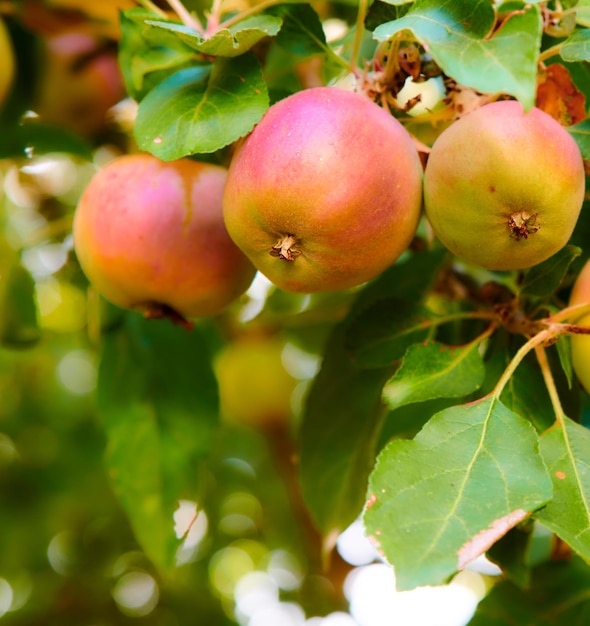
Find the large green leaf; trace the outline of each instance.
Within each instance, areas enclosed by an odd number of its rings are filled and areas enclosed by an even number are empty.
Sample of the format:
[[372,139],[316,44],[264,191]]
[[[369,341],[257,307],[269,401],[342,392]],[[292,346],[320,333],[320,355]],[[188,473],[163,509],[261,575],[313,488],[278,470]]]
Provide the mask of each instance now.
[[376,468],[370,478],[368,503],[364,515],[367,530],[395,568],[398,589],[408,589],[423,585],[443,583],[455,572],[483,552],[505,533],[550,499],[553,487],[538,451],[538,438],[530,424],[509,410],[492,396],[474,403],[447,409],[434,416],[412,441],[394,440],[379,455]]
[[590,160],[590,120],[585,120],[572,126],[567,127],[566,129],[576,141],[581,152],[582,156],[585,160]]
[[172,567],[179,543],[174,532],[173,513],[180,498],[196,499],[198,490],[198,463],[208,452],[212,434],[217,424],[218,402],[216,381],[213,374],[207,344],[198,326],[189,333],[163,320],[148,321],[135,314],[129,314],[122,328],[106,335],[102,349],[98,386],[98,407],[103,420],[108,442],[105,460],[112,486],[129,518],[137,539],[148,557],[164,572]]
[[324,536],[332,536],[345,528],[360,514],[366,493],[367,480],[375,458],[377,440],[385,411],[381,398],[383,385],[393,372],[391,367],[373,370],[362,370],[353,362],[343,344],[350,322],[359,309],[369,306],[381,296],[394,292],[416,300],[420,298],[432,282],[442,258],[441,251],[417,254],[402,263],[396,264],[360,293],[349,316],[336,326],[327,344],[321,369],[313,383],[307,399],[300,431],[300,470],[304,498]]
[[166,30],[174,34],[189,47],[200,53],[215,56],[233,57],[238,56],[249,50],[265,37],[274,36],[279,32],[282,22],[281,18],[270,15],[256,15],[240,21],[228,28],[222,28],[209,37],[205,38],[198,32],[191,28],[181,24],[151,20],[145,21],[149,26]]
[[377,301],[352,319],[346,333],[346,345],[358,366],[363,368],[384,367],[402,358],[405,352],[411,345],[425,340],[432,331],[428,323],[431,316],[430,312],[418,302],[406,300],[397,297]]
[[524,5],[516,11],[492,34],[496,14],[489,0],[416,0],[408,14],[400,19],[383,24],[375,29],[374,36],[378,41],[386,41],[405,30],[411,31],[416,39],[422,44],[444,72],[465,86],[487,93],[505,93],[516,97],[528,109],[534,105],[536,92],[537,60],[541,43],[542,21],[539,6]]
[[413,344],[408,349],[400,367],[392,378],[385,386],[383,392],[384,399],[392,410],[406,404],[439,398],[462,397],[478,389],[484,380],[484,365],[478,350],[480,342],[474,342],[460,347],[450,346],[436,342]]
[[140,104],[134,131],[139,147],[166,161],[172,160],[196,153],[210,153],[222,148],[248,133],[261,118],[270,104],[259,62],[250,52],[231,59],[219,58],[210,66],[193,67],[179,71],[162,82],[145,97]]
[[590,560],[590,431],[568,418],[564,418],[562,427],[555,427],[541,437],[540,450],[547,466],[553,483],[554,497],[545,507],[536,513],[535,517],[552,530],[586,560]]

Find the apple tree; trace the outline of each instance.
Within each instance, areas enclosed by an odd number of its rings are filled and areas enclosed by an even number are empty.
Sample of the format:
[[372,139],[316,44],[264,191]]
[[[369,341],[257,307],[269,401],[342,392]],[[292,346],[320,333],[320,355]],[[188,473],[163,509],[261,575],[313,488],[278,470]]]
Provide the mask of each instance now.
[[376,560],[392,567],[398,592],[446,584],[484,558],[494,565],[470,625],[586,623],[590,607],[590,222],[585,182],[590,158],[590,7],[585,0],[314,0],[185,0],[9,0],[0,4],[0,614],[6,624],[126,624],[132,618],[152,624],[256,624],[237,592],[248,575],[274,572],[275,595],[306,619],[352,610],[343,583],[354,568],[336,548],[340,534],[360,519]]

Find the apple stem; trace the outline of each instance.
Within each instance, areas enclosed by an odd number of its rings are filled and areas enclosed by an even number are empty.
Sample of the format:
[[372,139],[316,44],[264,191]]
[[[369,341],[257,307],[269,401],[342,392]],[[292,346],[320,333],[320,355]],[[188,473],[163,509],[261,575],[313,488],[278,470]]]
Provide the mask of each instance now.
[[290,261],[294,261],[296,257],[300,255],[301,251],[294,247],[298,239],[293,234],[287,234],[280,239],[271,249],[270,252],[271,256],[275,256],[282,260]]
[[188,320],[181,314],[171,307],[165,304],[153,303],[145,310],[144,315],[146,319],[158,319],[167,318],[173,323],[182,327],[187,331],[191,331],[194,326],[194,323]]

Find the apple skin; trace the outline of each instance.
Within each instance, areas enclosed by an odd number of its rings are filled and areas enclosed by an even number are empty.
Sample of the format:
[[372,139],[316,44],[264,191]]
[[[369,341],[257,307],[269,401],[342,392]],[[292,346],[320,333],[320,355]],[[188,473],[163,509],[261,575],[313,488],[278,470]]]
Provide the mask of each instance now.
[[[575,373],[585,390],[590,394],[590,335],[579,334],[573,334],[571,338],[572,364]],[[569,306],[573,305],[590,304],[590,260],[588,260],[582,268],[575,281],[570,296]],[[586,312],[580,317],[571,320],[577,325],[590,327],[590,313]]]
[[[317,87],[298,92],[272,105],[258,125],[238,148],[231,163],[223,200],[224,216],[229,234],[262,274],[285,291],[306,293],[334,291],[352,287],[374,278],[395,262],[412,241],[420,217],[422,193],[422,168],[417,151],[410,136],[396,119],[363,95],[331,87]],[[294,237],[280,250],[275,246],[289,236]],[[293,252],[292,261],[284,258],[289,252]]]
[[9,33],[3,20],[0,17],[0,57],[1,61],[0,66],[0,109],[7,97],[13,82],[15,70],[15,64],[14,53]]
[[155,317],[164,306],[185,317],[199,317],[217,314],[246,290],[254,277],[255,269],[227,235],[222,216],[221,199],[227,175],[226,168],[185,159],[165,163],[148,153],[118,157],[97,173],[83,192],[75,213],[73,228],[75,250],[82,268],[90,281],[108,300],[124,308],[137,309]]
[[552,256],[568,242],[578,218],[585,193],[585,173],[580,150],[572,137],[556,120],[536,107],[526,114],[521,104],[515,101],[498,101],[475,110],[446,128],[435,142],[426,165],[424,181],[425,212],[434,232],[443,244],[455,254],[466,261],[491,270],[514,270],[528,268]]
[[243,336],[225,345],[215,359],[215,370],[219,386],[221,414],[226,422],[248,427],[265,428],[287,424],[292,413],[291,397],[298,382],[286,370],[282,362],[282,351],[285,343],[280,338],[272,336]]
[[37,98],[36,109],[43,121],[65,127],[84,137],[91,137],[99,133],[107,123],[106,114],[109,109],[125,97],[124,81],[119,66],[116,50],[108,47],[105,40],[94,33],[79,27],[50,35],[45,39],[44,62],[44,70]]

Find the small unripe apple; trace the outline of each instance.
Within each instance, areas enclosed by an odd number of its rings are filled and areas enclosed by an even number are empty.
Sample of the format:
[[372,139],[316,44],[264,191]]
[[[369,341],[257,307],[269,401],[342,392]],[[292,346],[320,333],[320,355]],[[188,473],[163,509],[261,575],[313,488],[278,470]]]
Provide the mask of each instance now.
[[553,118],[536,107],[526,113],[517,101],[498,101],[475,110],[446,128],[435,142],[427,162],[424,181],[424,199],[426,215],[435,234],[446,247],[464,260],[491,270],[514,270],[528,268],[545,260],[557,252],[568,242],[579,216],[585,192],[585,173],[580,150],[571,135]]
[[35,108],[43,121],[66,127],[83,136],[93,136],[105,126],[107,111],[125,97],[123,78],[119,67],[116,49],[109,47],[108,42],[91,32],[80,27],[49,35],[45,40],[44,66]]
[[221,199],[227,175],[226,168],[187,159],[164,162],[149,154],[119,156],[95,175],[83,193],[76,209],[73,228],[75,249],[82,268],[90,281],[107,299],[121,307],[140,310],[151,316],[172,311],[185,317],[196,317],[216,314],[244,292],[252,281],[255,271],[248,260],[229,238],[223,222]]
[[262,274],[277,286],[288,291],[305,293],[340,290],[358,285],[375,277],[396,261],[414,237],[421,211],[422,169],[418,153],[410,136],[398,121],[364,95],[330,87],[318,87],[301,91],[274,104],[236,152],[231,163],[223,201],[224,215],[229,234]]
[[0,17],[0,108],[3,105],[12,85],[15,69],[15,64],[14,53],[9,33],[3,20]]
[[396,95],[396,103],[402,108],[409,106],[407,113],[413,117],[424,115],[440,107],[446,94],[445,86],[441,76],[436,76],[426,80],[420,81],[416,81],[409,77],[406,80],[403,87]]
[[[590,393],[590,335],[586,334],[571,334],[572,364],[576,375],[585,389]],[[590,305],[590,260],[585,263],[577,277],[572,289],[569,302],[570,306],[586,304]],[[577,325],[590,328],[590,313],[586,312],[571,321]]]
[[282,361],[283,341],[276,337],[242,337],[226,345],[218,355],[215,361],[215,370],[218,380],[222,416],[229,422],[245,426],[262,428],[287,423],[292,412],[291,398],[297,382],[286,370]]

